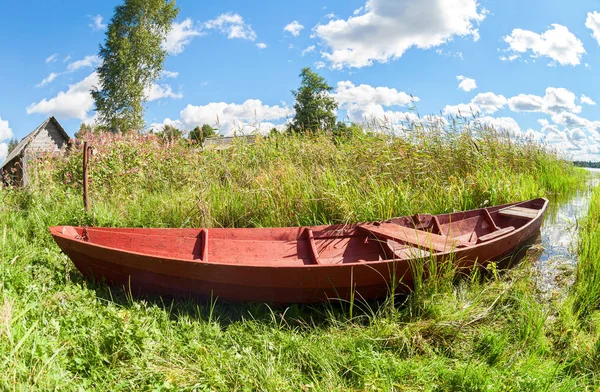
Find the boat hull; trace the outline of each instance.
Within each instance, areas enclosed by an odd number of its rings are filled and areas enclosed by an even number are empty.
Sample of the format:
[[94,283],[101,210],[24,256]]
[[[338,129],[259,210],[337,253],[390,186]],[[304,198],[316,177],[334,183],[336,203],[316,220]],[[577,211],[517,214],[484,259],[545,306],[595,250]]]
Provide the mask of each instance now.
[[[148,293],[166,296],[192,296],[206,299],[215,298],[227,301],[255,301],[275,303],[308,303],[339,299],[347,300],[351,298],[374,299],[394,293],[408,292],[414,287],[414,271],[423,276],[428,275],[428,266],[446,261],[452,262],[459,270],[467,271],[478,265],[484,265],[491,260],[498,261],[522,247],[539,231],[547,200],[538,217],[524,225],[494,241],[435,254],[419,259],[391,259],[333,264],[304,264],[283,266],[271,263],[262,265],[240,262],[225,264],[215,260],[204,261],[199,259],[185,260],[162,255],[128,252],[121,249],[103,246],[66,234],[62,226],[49,228],[58,245],[86,278],[121,287],[135,295]],[[152,241],[168,241],[169,229],[118,229],[102,229],[117,236],[142,230],[152,233]],[[319,226],[314,229],[332,228],[338,226]],[[235,230],[265,230],[261,229],[230,229],[235,235]]]

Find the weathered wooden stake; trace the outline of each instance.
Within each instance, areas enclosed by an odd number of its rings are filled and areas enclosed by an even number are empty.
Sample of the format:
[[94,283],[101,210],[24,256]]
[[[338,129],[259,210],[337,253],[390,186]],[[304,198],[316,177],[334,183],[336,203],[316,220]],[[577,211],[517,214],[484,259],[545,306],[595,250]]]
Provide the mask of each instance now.
[[89,158],[88,145],[87,141],[84,141],[83,152],[83,198],[84,208],[87,214],[89,211],[88,188],[88,160]]

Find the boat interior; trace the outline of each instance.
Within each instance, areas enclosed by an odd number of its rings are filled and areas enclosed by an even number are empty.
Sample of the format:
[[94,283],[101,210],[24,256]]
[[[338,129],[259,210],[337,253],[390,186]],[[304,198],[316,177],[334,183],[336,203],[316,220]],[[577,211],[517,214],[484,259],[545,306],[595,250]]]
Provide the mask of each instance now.
[[548,202],[544,199],[536,199],[521,203],[441,215],[421,214],[379,222],[359,224],[305,227],[236,229],[217,228],[213,229],[135,229],[62,227],[60,234],[109,248],[163,258],[176,259],[183,261],[239,265],[272,266],[331,265],[368,262],[393,259],[427,258],[431,255],[486,243],[510,234],[538,217]]

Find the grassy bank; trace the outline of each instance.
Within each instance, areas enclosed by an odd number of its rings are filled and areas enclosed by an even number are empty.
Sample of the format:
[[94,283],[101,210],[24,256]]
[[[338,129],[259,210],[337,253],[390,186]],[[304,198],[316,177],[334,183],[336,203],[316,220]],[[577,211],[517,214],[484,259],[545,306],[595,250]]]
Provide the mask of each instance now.
[[469,128],[459,133],[413,127],[400,139],[381,134],[362,134],[336,139],[329,136],[275,136],[222,151],[201,151],[184,143],[166,144],[155,137],[86,135],[96,150],[91,160],[91,194],[93,213],[85,216],[80,202],[81,147],[78,143],[67,160],[47,158],[37,162],[29,191],[1,190],[0,219],[2,233],[0,323],[0,384],[3,389],[40,390],[413,390],[578,390],[598,382],[594,372],[599,344],[588,346],[584,337],[595,333],[598,285],[577,285],[568,305],[540,301],[527,264],[510,271],[456,284],[443,275],[437,282],[427,282],[418,293],[397,303],[342,304],[272,308],[264,304],[198,303],[190,300],[164,303],[158,298],[131,299],[123,291],[85,282],[67,258],[60,253],[47,232],[48,225],[92,223],[98,225],[176,227],[184,226],[243,227],[302,225],[383,219],[420,212],[442,212],[568,192],[583,185],[584,174],[531,142],[510,140],[491,129]]

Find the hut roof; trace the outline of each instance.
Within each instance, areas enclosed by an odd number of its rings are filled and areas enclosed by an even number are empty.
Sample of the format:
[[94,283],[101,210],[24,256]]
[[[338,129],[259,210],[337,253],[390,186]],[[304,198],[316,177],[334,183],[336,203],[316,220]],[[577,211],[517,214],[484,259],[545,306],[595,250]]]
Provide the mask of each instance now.
[[51,122],[55,125],[61,135],[68,141],[70,138],[59,123],[53,115],[47,119],[41,124],[33,131],[20,141],[16,147],[10,152],[0,168],[2,170],[5,166],[16,158],[20,156],[27,147],[39,133],[41,130],[45,128],[48,123]]

